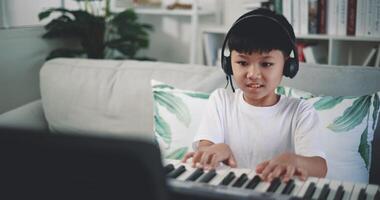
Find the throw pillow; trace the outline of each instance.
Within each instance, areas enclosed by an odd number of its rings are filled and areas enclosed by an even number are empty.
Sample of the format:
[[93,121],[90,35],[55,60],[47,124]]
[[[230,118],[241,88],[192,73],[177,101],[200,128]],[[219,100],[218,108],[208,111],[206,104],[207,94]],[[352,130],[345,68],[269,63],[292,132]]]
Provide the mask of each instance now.
[[[151,82],[153,92],[154,106],[154,131],[157,142],[162,152],[164,158],[171,159],[182,159],[187,152],[192,151],[192,142],[203,115],[209,94],[200,92],[183,90],[174,87],[165,83],[153,80]],[[311,93],[283,86],[279,86],[276,90],[277,93],[287,96],[291,96],[299,98],[307,99],[312,97]]]
[[194,136],[203,115],[204,108],[209,97],[209,94],[200,92],[181,90],[167,84],[152,80],[151,82],[152,86],[154,103],[154,132],[158,143],[163,154],[163,157],[169,159],[182,159],[185,154],[189,151],[192,151],[191,146]]
[[379,93],[355,97],[353,96],[337,96],[339,97],[326,96],[318,97],[309,99],[318,113],[323,127],[323,138],[325,145],[325,151],[327,156],[328,172],[327,177],[333,179],[351,181],[368,182],[368,178],[371,159],[371,146],[375,129],[379,114]]
[[298,98],[303,99],[309,99],[313,97],[314,95],[312,93],[297,89],[285,86],[278,86],[275,91],[276,94],[284,95],[285,96]]

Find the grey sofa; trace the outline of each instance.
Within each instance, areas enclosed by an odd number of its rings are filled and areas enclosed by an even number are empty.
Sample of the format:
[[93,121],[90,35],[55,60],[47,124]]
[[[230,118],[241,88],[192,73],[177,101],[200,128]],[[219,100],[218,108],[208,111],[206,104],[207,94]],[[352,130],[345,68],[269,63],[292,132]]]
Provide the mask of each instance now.
[[[182,89],[210,92],[219,87],[225,87],[226,81],[223,72],[217,68],[198,65],[179,64],[160,62],[98,60],[76,59],[57,59],[46,62],[41,70],[40,77],[41,99],[0,115],[0,126],[40,130],[48,130],[52,133],[77,132],[85,134],[107,134],[118,136],[153,138],[153,104],[151,91],[150,80],[155,79]],[[293,79],[284,78],[282,84],[291,87],[311,92],[320,95],[340,96],[369,94],[380,91],[380,69],[352,66],[335,66],[308,64],[301,64],[299,74]],[[380,135],[378,126],[374,135],[372,154],[372,164],[370,174],[370,182],[380,184]]]

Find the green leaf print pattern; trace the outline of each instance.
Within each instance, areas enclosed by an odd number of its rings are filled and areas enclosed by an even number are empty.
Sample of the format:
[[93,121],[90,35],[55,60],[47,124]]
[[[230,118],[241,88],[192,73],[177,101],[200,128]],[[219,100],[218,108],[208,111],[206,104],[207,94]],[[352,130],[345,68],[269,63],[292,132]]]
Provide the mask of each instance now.
[[171,132],[169,124],[159,115],[155,115],[154,117],[155,123],[155,131],[158,135],[161,139],[162,138],[165,143],[170,145],[171,141]]
[[175,88],[171,86],[166,84],[157,84],[159,85],[154,85],[153,88],[158,89],[173,89]]
[[372,129],[375,130],[376,126],[377,119],[378,117],[379,107],[380,101],[379,96],[376,92],[375,95],[372,97],[374,98],[373,103],[374,110],[372,116],[373,120]]
[[170,112],[176,115],[176,117],[188,127],[191,121],[190,113],[188,107],[184,103],[181,98],[177,97],[172,94],[168,93],[164,91],[154,91],[154,99],[162,106],[166,108]]
[[325,96],[327,97],[322,97],[321,99],[314,103],[314,108],[317,110],[323,110],[330,109],[334,107],[338,104],[342,102],[344,98],[345,97],[339,96],[340,97]]
[[191,97],[203,99],[208,99],[210,95],[206,93],[184,93],[184,94],[189,96]]
[[359,154],[360,154],[364,161],[367,169],[368,169],[369,163],[369,158],[370,154],[369,150],[370,146],[369,148],[367,137],[368,139],[368,127],[367,127],[362,134],[360,140],[359,148],[358,149]]
[[171,159],[178,160],[182,159],[187,152],[188,148],[189,147],[183,147],[175,150],[165,157],[167,159]]
[[277,94],[281,95],[285,95],[285,88],[282,86],[278,86],[276,89]]
[[329,129],[335,132],[341,132],[348,131],[354,128],[361,123],[370,110],[371,100],[371,95],[366,95],[360,97],[353,102],[352,106],[351,106],[344,111],[343,115],[335,119],[333,123],[329,125],[328,126]]
[[[313,105],[316,110],[323,110],[330,109],[334,107],[340,103],[345,99],[349,99],[356,98],[350,107],[345,110],[342,115],[338,117],[330,124],[326,127],[335,132],[343,132],[351,130],[361,123],[366,117],[367,121],[367,126],[361,135],[358,151],[366,165],[367,169],[368,169],[370,162],[370,146],[368,142],[369,117],[373,118],[372,130],[376,129],[375,125],[377,121],[380,101],[379,96],[376,92],[374,95],[367,95],[359,97],[348,96],[342,97],[323,97]],[[370,115],[370,111],[371,103],[373,107],[372,117]],[[373,102],[371,102],[372,96],[373,98]]]

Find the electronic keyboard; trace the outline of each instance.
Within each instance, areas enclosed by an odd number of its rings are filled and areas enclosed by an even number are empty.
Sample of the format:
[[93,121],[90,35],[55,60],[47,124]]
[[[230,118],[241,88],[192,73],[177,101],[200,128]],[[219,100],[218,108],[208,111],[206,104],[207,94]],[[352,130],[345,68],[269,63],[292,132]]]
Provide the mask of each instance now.
[[270,182],[262,181],[260,177],[251,169],[244,169],[232,168],[225,166],[220,167],[215,170],[206,171],[202,169],[192,167],[187,163],[183,163],[178,160],[165,160],[164,168],[168,182],[170,192],[180,199],[208,199],[206,200],[217,199],[229,200],[236,199],[257,199],[268,200],[272,199],[285,200],[295,199],[340,200],[380,200],[380,189],[378,185],[360,183],[356,183],[333,180],[323,178],[309,177],[306,181],[302,181],[297,178],[292,179],[286,183],[277,178]]

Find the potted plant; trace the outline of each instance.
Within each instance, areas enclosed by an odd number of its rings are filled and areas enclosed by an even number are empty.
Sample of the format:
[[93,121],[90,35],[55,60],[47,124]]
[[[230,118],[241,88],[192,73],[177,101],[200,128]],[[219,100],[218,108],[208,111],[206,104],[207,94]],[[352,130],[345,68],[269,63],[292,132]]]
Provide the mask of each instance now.
[[[60,15],[49,22],[45,25],[46,33],[41,37],[46,38],[75,38],[79,40],[81,48],[77,49],[69,48],[62,48],[53,50],[46,59],[61,57],[84,57],[96,59],[113,58],[144,59],[150,59],[146,58],[137,57],[137,52],[141,49],[147,48],[149,44],[149,31],[152,31],[152,26],[148,24],[138,22],[136,13],[131,8],[118,13],[112,13],[110,10],[110,0],[104,0],[104,12],[101,14],[96,13],[94,9],[89,9],[90,2],[95,0],[75,0],[79,3],[85,3],[85,9],[74,10],[70,10],[63,8],[52,8],[39,13],[39,19],[42,20],[48,17],[53,13],[59,13]],[[103,0],[96,0],[101,2]]]

